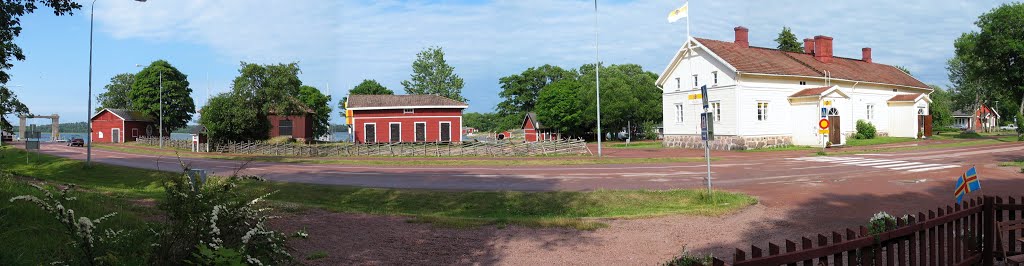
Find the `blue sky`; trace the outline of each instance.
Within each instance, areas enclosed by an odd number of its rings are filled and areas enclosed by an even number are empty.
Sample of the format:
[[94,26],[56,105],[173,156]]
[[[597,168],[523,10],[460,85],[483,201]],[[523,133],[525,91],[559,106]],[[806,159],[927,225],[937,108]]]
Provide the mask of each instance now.
[[[135,64],[146,65],[156,59],[166,59],[189,77],[197,107],[204,104],[208,95],[228,90],[241,61],[260,63],[300,62],[302,81],[332,95],[335,102],[363,79],[375,79],[396,92],[403,92],[400,82],[409,78],[415,54],[426,46],[442,46],[448,61],[465,81],[463,94],[470,102],[469,111],[487,112],[500,102],[498,78],[547,63],[572,69],[595,59],[593,1],[545,0],[455,1],[364,1],[360,0],[252,1],[153,0],[143,3],[125,0],[97,0],[93,70],[93,96],[100,94],[112,75],[140,70]],[[695,1],[690,2],[692,36],[731,41],[735,25],[749,27],[751,45],[775,47],[774,39],[783,26],[789,26],[800,39],[817,35],[833,36],[836,56],[859,58],[861,47],[872,47],[874,62],[906,66],[924,83],[947,85],[945,61],[953,55],[952,41],[961,34],[975,29],[973,22],[981,14],[1003,3],[994,1]],[[85,8],[71,17],[55,17],[45,8],[22,18],[23,33],[16,41],[24,50],[28,60],[16,62],[8,84],[35,114],[61,114],[63,122],[85,121],[87,113],[89,14],[87,2]],[[635,63],[659,75],[685,38],[685,22],[666,23],[667,12],[682,5],[682,1],[645,0],[641,1],[599,1],[601,60],[609,64]],[[333,122],[341,122],[335,113]]]

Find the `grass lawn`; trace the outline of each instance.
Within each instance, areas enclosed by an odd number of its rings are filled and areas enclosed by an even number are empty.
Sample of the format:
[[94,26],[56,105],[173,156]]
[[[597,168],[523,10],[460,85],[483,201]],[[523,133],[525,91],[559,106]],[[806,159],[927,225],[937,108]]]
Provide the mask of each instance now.
[[637,141],[635,142],[630,142],[627,146],[627,143],[623,142],[608,142],[602,144],[606,148],[664,148],[664,147],[661,141]]
[[397,163],[413,166],[420,165],[443,166],[540,166],[563,165],[594,165],[617,164],[645,164],[685,162],[704,162],[704,157],[639,158],[600,158],[592,156],[547,156],[525,157],[489,157],[485,158],[477,157],[339,157],[304,157],[266,156],[214,153],[196,153],[176,151],[172,149],[156,150],[151,147],[134,144],[95,144],[93,148],[139,154],[167,156],[174,156],[178,155],[182,157],[235,160],[247,160],[273,162],[356,165],[382,165],[391,166]]
[[790,146],[779,147],[767,148],[758,149],[740,150],[742,152],[762,152],[783,151],[800,151],[820,149],[822,147],[802,146],[790,145]]
[[911,151],[920,150],[966,147],[985,145],[989,145],[1005,143],[1016,142],[1016,136],[1004,136],[1006,137],[994,138],[988,138],[964,141],[946,143],[930,145],[896,147],[860,150],[832,152],[828,152],[827,155],[844,155],[877,152]]
[[917,140],[915,138],[893,137],[877,137],[872,139],[847,139],[846,147],[847,146],[853,147],[858,146],[863,146],[876,145],[897,143],[915,141]]
[[[672,190],[658,191],[642,190],[574,192],[463,192],[364,188],[341,186],[249,181],[242,184],[241,190],[256,195],[277,191],[267,199],[273,204],[284,209],[321,208],[331,211],[410,216],[410,222],[426,222],[441,226],[466,227],[485,225],[504,226],[510,224],[538,227],[554,226],[590,230],[607,226],[598,219],[607,218],[633,218],[675,214],[692,215],[721,215],[755,204],[756,198],[737,193],[716,192],[712,201],[703,190]],[[111,212],[119,212],[110,223],[120,228],[145,229],[144,217],[150,217],[158,212],[155,208],[142,206],[136,202],[163,199],[162,180],[176,174],[100,164],[85,169],[83,162],[33,153],[31,163],[26,163],[24,151],[0,146],[0,165],[19,176],[41,180],[51,185],[71,183],[80,187],[75,194],[79,199],[73,206],[77,214],[95,218]],[[22,202],[12,203],[8,201],[11,197],[28,194],[42,196],[28,185],[26,179],[0,176],[0,240],[0,265],[36,264],[38,259],[61,252],[70,252],[64,244],[68,240],[58,223],[35,206]]]
[[1024,160],[1020,159],[1019,159],[1012,162],[1002,162],[998,165],[1000,166],[1017,167],[1022,167],[1023,170],[1024,168]]

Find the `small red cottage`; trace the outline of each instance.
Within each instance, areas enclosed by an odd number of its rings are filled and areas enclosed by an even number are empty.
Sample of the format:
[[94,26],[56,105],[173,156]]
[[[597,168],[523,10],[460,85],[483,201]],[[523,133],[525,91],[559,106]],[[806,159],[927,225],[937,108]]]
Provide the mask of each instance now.
[[361,143],[458,142],[462,142],[462,111],[469,106],[464,103],[436,95],[350,95],[348,99],[347,110],[351,112],[351,122],[356,143]]
[[97,143],[120,143],[130,141],[136,141],[138,137],[151,136],[155,134],[159,134],[155,125],[155,119],[140,112],[133,111],[122,109],[103,109],[91,118],[92,125],[91,132],[90,141]]
[[304,115],[297,115],[287,116],[279,115],[273,112],[269,113],[267,118],[272,126],[269,136],[272,138],[280,136],[289,136],[292,138],[306,141],[307,140],[315,140],[317,136],[313,136],[313,127],[315,123],[313,116],[316,113],[306,108]]
[[522,128],[524,131],[524,137],[527,142],[548,141],[557,140],[561,137],[559,133],[541,125],[536,118],[536,113],[531,112],[526,115],[522,124]]

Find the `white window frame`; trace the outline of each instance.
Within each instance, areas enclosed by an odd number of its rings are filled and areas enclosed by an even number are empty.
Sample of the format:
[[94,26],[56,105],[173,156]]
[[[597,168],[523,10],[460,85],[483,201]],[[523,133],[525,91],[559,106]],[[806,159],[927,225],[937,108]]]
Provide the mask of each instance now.
[[[363,143],[377,143],[377,135],[378,137],[376,123],[364,123],[363,126]],[[367,142],[367,131],[366,126],[369,125],[373,125],[374,130],[374,137],[375,137],[372,142]]]
[[[428,131],[427,122],[425,121],[421,121],[419,122],[414,122],[414,142],[426,142],[427,138],[427,129]],[[420,140],[416,139],[417,135],[416,129],[418,124],[422,124],[424,125],[424,129],[423,140]]]
[[[112,143],[119,143],[124,141],[121,141],[121,138],[123,138],[120,128],[111,128],[111,135]],[[118,139],[116,139],[116,140],[112,137],[116,135],[117,137],[118,135]],[[114,134],[115,129],[118,133],[119,134]]]
[[449,138],[448,142],[452,142],[453,134],[451,133],[452,129],[452,125],[451,121],[439,121],[439,126],[438,130],[439,134],[438,137],[437,142],[443,142],[442,136],[443,136],[442,132],[443,127],[440,125],[444,124],[448,124],[449,126]]
[[699,75],[695,74],[693,76],[693,88],[698,88],[699,86],[698,80],[698,76]]
[[874,113],[875,105],[873,104],[867,104],[866,107],[866,119],[870,121],[873,121],[874,119]]
[[403,114],[411,114],[415,113],[415,109],[409,108],[405,109],[403,109]]
[[719,101],[714,101],[709,103],[710,108],[714,119],[713,122],[717,123],[721,123],[721,102]]
[[136,137],[136,139],[139,135],[139,131],[138,128],[132,128],[131,133],[132,131],[132,137]]
[[718,85],[718,71],[712,71],[713,83],[713,85]]
[[97,131],[98,135],[98,139],[102,139],[104,138],[103,131]]
[[396,142],[392,142],[391,135],[394,132],[391,132],[392,128],[391,126],[397,124],[399,128],[398,131],[398,140],[397,144],[403,142],[402,135],[402,123],[400,122],[390,122],[388,123],[389,127],[389,135],[388,137],[389,143],[394,143]]
[[676,123],[683,123],[684,121],[684,104],[682,103],[675,103],[674,105],[675,107]]
[[756,104],[757,117],[757,121],[766,121],[768,120],[768,116],[767,114],[770,108],[769,107],[769,101],[757,101]]
[[675,79],[677,82],[677,91],[681,89],[681,78],[677,77]]

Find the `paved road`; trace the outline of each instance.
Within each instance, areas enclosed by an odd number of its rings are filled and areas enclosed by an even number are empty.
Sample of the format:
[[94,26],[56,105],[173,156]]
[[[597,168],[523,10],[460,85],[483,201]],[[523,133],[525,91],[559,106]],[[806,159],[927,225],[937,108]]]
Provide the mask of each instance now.
[[[277,181],[374,187],[458,190],[506,190],[529,191],[613,189],[655,189],[704,187],[705,183],[705,165],[701,163],[683,163],[628,165],[452,167],[448,166],[400,166],[368,166],[251,162],[241,172]],[[865,186],[872,187],[880,180],[896,184],[914,184],[956,177],[971,165],[977,165],[982,174],[1016,178],[1012,170],[995,166],[996,162],[1024,157],[1024,145],[1008,143],[995,145],[950,149],[936,149],[904,152],[822,157],[808,157],[806,152],[768,152],[754,153],[720,152],[722,160],[714,162],[711,170],[715,187],[742,190],[762,190],[784,185],[817,186],[828,184],[857,187]],[[97,149],[93,149],[93,160],[97,162],[133,167],[171,171],[181,171],[180,163],[173,157],[135,154]],[[220,174],[229,174],[242,165],[240,161],[214,159],[183,158],[184,163]],[[43,153],[83,160],[85,149],[54,144],[43,145]]]

